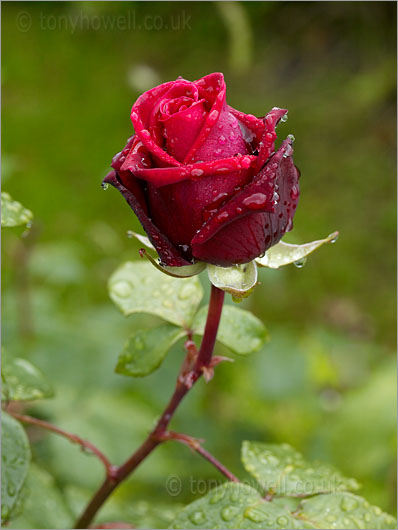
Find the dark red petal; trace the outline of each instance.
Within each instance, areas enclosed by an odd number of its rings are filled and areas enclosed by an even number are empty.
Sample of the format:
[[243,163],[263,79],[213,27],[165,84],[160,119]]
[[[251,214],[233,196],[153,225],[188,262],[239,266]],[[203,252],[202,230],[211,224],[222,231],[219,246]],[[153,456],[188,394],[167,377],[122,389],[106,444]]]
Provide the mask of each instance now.
[[193,158],[198,149],[203,145],[219,118],[221,112],[225,106],[226,94],[226,87],[222,73],[215,73],[204,77],[194,82],[194,83],[199,89],[199,94],[209,102],[211,103],[211,108],[207,115],[203,126],[197,138],[191,147],[188,153],[184,159],[184,163],[189,163]]
[[260,173],[236,195],[215,213],[194,237],[191,242],[194,257],[223,266],[250,261],[264,252],[271,246],[279,241],[285,232],[291,229],[292,221],[297,204],[299,192],[298,185],[298,173],[292,161],[292,141],[287,138]]
[[128,158],[123,165],[123,169],[127,169],[133,172],[135,176],[140,178],[150,183],[156,187],[161,187],[186,180],[197,180],[212,175],[226,175],[232,172],[248,169],[250,166],[255,164],[257,157],[253,155],[246,155],[244,156],[238,156],[230,158],[186,165],[181,167],[151,168],[137,168],[135,163],[129,163]]
[[264,220],[266,214],[262,213],[257,213],[240,218],[225,226],[204,244],[192,244],[193,255],[199,260],[207,262],[224,267],[228,267],[234,264],[248,263],[263,253],[269,240],[269,236],[264,228],[265,224]]
[[131,111],[131,119],[136,133],[142,142],[152,154],[156,156],[160,160],[168,165],[177,166],[181,165],[181,163],[173,157],[165,152],[156,142],[154,138],[149,131],[151,114],[156,103],[177,81],[162,84],[141,95],[134,104]]
[[243,126],[247,128],[255,137],[257,143],[260,142],[264,132],[265,127],[263,119],[255,117],[255,116],[250,114],[246,114],[242,112],[237,110],[230,106],[228,107],[229,112],[235,116]]
[[275,107],[264,117],[264,124],[265,128],[260,142],[258,148],[259,153],[258,156],[256,171],[260,171],[269,157],[271,156],[275,149],[275,143],[276,135],[275,130],[276,126],[283,116],[287,114],[288,110]]
[[[130,188],[129,190],[122,184],[118,178],[116,171],[112,171],[104,178],[103,182],[110,184],[119,190],[129,205],[135,213],[148,236],[155,248],[162,262],[168,266],[179,266],[190,265],[191,263],[184,259],[175,247],[171,243],[166,236],[164,236],[148,217],[146,204],[142,202],[143,193],[134,193],[131,188],[134,177],[131,177]],[[139,181],[137,181],[135,191],[139,191]]]

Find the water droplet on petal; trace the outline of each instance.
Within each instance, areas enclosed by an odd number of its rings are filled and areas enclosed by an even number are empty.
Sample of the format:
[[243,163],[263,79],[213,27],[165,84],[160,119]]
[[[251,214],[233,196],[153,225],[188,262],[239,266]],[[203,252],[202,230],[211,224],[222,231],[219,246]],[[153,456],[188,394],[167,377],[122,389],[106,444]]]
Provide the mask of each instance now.
[[299,191],[297,186],[295,185],[294,184],[290,192],[290,196],[292,200],[297,200],[299,196]]
[[204,171],[202,169],[196,168],[198,169],[192,169],[190,173],[192,177],[199,177],[203,175]]
[[264,194],[259,192],[251,195],[245,198],[242,202],[245,206],[249,208],[249,209],[256,210],[263,208],[267,203],[267,196]]
[[109,184],[105,182],[104,181],[101,185],[101,186],[103,190],[107,190],[109,186]]
[[224,135],[221,135],[218,139],[218,143],[222,145],[224,145],[226,143],[226,139]]
[[286,137],[289,139],[293,142],[295,141],[295,136],[292,134],[290,134]]

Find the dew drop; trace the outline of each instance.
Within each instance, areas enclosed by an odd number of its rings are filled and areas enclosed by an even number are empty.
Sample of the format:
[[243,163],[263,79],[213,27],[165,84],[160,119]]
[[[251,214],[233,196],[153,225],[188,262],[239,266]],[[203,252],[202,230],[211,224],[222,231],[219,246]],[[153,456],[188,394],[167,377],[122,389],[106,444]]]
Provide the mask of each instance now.
[[203,175],[204,171],[202,169],[196,168],[198,169],[192,169],[190,173],[192,177],[201,177]]
[[242,202],[245,206],[252,210],[257,210],[263,208],[267,203],[267,197],[265,194],[258,192],[245,198]]
[[272,198],[272,202],[275,204],[277,204],[280,198],[278,193],[275,191]]
[[257,509],[253,508],[248,510],[245,513],[245,517],[256,523],[260,523],[264,521],[266,518],[264,513]]
[[276,520],[277,523],[280,528],[288,528],[289,521],[288,517],[284,516],[279,516]]
[[216,121],[219,115],[219,112],[216,110],[212,110],[209,115],[209,119],[212,121]]
[[341,509],[344,511],[351,511],[357,508],[358,506],[358,502],[353,498],[351,498],[347,496],[346,496],[342,499],[341,504]]
[[287,122],[288,118],[288,114],[287,113],[285,114],[280,118],[280,122],[284,123]]
[[101,186],[103,190],[107,190],[109,186],[109,184],[105,182],[104,181],[101,185]]
[[235,517],[239,510],[238,508],[231,506],[226,506],[221,512],[221,516],[223,520],[227,522],[232,520]]
[[290,134],[286,137],[289,139],[293,142],[295,141],[295,136],[292,134]]
[[113,293],[117,296],[122,298],[126,298],[130,296],[132,292],[133,288],[132,284],[129,282],[125,280],[118,280],[118,281],[113,284],[112,283],[111,289]]
[[189,519],[190,519],[192,523],[196,525],[200,525],[205,521],[206,517],[203,511],[197,511],[190,515]]
[[328,238],[331,238],[329,242],[333,244],[334,243],[338,240],[339,236],[339,233],[338,232],[334,232],[336,233],[329,234]]
[[300,268],[304,267],[305,263],[306,263],[307,259],[308,258],[304,257],[300,259],[299,259],[294,262],[294,266],[298,268]]
[[226,143],[226,139],[224,135],[221,135],[218,139],[218,143],[222,145],[224,145]]
[[297,186],[295,185],[294,184],[290,192],[290,196],[292,200],[297,200],[299,196],[299,191]]

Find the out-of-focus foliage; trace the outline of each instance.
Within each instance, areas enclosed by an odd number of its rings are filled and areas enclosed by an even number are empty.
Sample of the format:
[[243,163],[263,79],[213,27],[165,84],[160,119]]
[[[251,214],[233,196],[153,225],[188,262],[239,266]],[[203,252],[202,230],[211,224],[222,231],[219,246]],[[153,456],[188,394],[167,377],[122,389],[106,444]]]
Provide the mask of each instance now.
[[[128,112],[141,90],[181,75],[192,80],[213,71],[225,72],[229,104],[261,117],[273,106],[289,108],[289,121],[277,127],[279,136],[295,133],[295,161],[302,171],[301,196],[293,232],[285,240],[292,243],[315,240],[336,229],[340,231],[340,241],[314,254],[304,268],[286,267],[258,271],[261,284],[239,308],[250,309],[268,328],[272,340],[250,357],[219,365],[211,384],[199,383],[183,404],[171,427],[206,439],[206,447],[235,472],[240,469],[238,449],[243,438],[294,445],[309,460],[321,460],[362,482],[361,495],[387,512],[395,512],[395,227],[396,5],[386,2],[245,2],[238,6],[244,17],[245,54],[231,62],[230,49],[237,49],[239,23],[213,3],[157,2],[66,2],[58,3],[2,3],[2,43],[3,179],[10,194],[36,214],[31,230],[22,240],[13,228],[3,232],[3,341],[10,352],[39,366],[54,386],[55,398],[23,409],[91,440],[119,464],[143,439],[169,397],[183,353],[180,344],[173,345],[161,368],[145,379],[131,379],[114,373],[118,355],[133,331],[160,325],[158,317],[136,314],[123,318],[108,298],[107,279],[123,261],[138,259],[140,244],[124,236],[128,229],[142,232],[130,210],[113,190],[101,191],[100,183],[112,158],[132,131]],[[125,520],[142,527],[165,527],[172,522],[176,508],[206,494],[220,479],[215,470],[184,448],[171,442],[158,449],[117,492],[97,520]],[[64,439],[29,426],[34,459],[45,487],[44,471],[54,478],[52,484],[77,512],[102,478],[100,463]],[[28,519],[13,520],[9,527],[69,526],[67,506],[62,511],[63,522],[41,521],[33,506]],[[182,487],[173,494],[168,487],[169,476],[177,476]],[[147,505],[149,497],[160,507],[155,514]],[[155,18],[164,25],[159,29],[148,28]],[[202,274],[203,285],[208,296],[208,278]]]

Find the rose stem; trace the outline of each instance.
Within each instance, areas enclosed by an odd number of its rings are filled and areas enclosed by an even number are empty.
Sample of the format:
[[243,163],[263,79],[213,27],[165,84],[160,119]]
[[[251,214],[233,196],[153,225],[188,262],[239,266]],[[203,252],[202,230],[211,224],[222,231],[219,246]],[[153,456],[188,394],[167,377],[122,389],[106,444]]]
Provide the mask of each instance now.
[[192,354],[188,351],[177,380],[174,392],[167,406],[158,421],[155,427],[137,450],[119,467],[115,469],[111,476],[107,475],[103,483],[94,495],[81,516],[77,521],[75,527],[77,529],[86,529],[89,525],[98,511],[116,487],[137,468],[142,461],[160,444],[164,441],[162,437],[166,431],[167,427],[180,403],[192,386],[201,376],[205,370],[209,367],[215,343],[224,300],[224,292],[212,285],[209,307],[205,329],[200,348],[196,360],[192,358]]
[[174,440],[179,442],[189,447],[194,451],[201,455],[205,459],[208,461],[215,467],[230,481],[235,482],[239,482],[239,479],[211,454],[201,446],[200,441],[188,435],[171,431],[166,431],[162,437],[164,441],[169,440]]
[[107,475],[108,476],[112,476],[114,469],[107,457],[97,448],[92,443],[62,429],[54,425],[40,419],[7,410],[8,413],[16,419],[23,423],[34,425],[58,434],[66,438],[72,442],[81,445],[85,449],[90,451],[98,457],[104,465]]

